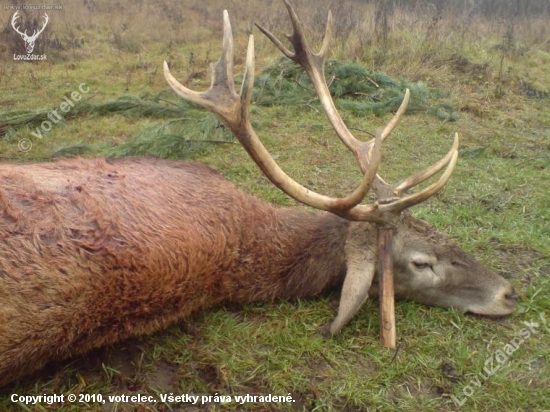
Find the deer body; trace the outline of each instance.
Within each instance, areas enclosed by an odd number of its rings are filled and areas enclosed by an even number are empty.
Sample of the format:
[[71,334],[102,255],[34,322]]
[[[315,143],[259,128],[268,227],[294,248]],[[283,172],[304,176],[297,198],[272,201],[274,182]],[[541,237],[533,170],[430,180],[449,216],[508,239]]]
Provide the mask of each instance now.
[[0,167],[0,202],[2,213],[0,226],[0,384],[4,384],[23,373],[40,367],[49,360],[59,359],[103,345],[163,328],[199,309],[229,301],[240,302],[315,295],[342,283],[345,272],[344,243],[348,222],[331,214],[318,214],[296,209],[277,209],[238,190],[210,168],[199,164],[146,159],[123,159],[109,164],[102,160],[76,159],[45,164],[7,165]]

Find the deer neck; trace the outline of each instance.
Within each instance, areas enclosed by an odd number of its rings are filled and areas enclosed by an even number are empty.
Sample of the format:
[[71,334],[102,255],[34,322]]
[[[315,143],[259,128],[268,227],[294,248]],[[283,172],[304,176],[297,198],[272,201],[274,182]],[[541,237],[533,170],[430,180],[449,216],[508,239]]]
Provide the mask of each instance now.
[[[261,226],[257,224],[253,231],[244,232],[243,247],[249,250],[241,250],[241,256],[246,257],[248,268],[247,272],[250,278],[246,279],[247,287],[243,289],[247,296],[241,296],[245,300],[271,300],[277,298],[297,298],[317,295],[339,286],[344,280],[346,268],[344,246],[348,230],[349,222],[329,213],[315,213],[293,208],[287,209],[272,209],[271,218],[263,221]],[[250,256],[254,257],[252,262]]]

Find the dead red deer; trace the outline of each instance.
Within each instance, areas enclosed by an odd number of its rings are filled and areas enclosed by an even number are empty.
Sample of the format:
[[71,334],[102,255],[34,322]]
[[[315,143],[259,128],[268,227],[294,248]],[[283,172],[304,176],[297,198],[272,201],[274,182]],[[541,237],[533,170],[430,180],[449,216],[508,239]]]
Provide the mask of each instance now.
[[[517,296],[508,282],[480,264],[428,224],[411,216],[405,209],[434,195],[447,181],[456,163],[458,139],[444,158],[426,170],[390,187],[376,173],[381,142],[388,136],[406,105],[408,96],[395,118],[370,143],[360,143],[350,134],[335,109],[322,74],[331,32],[330,17],[326,36],[320,54],[312,54],[307,47],[294,11],[287,5],[295,28],[291,39],[295,52],[290,51],[264,29],[260,29],[289,57],[303,66],[310,76],[330,120],[342,141],[354,152],[365,175],[357,190],[344,199],[329,198],[304,188],[284,174],[259,141],[248,120],[254,61],[252,36],[249,44],[245,78],[240,95],[234,92],[231,27],[225,11],[222,59],[215,65],[212,87],[205,93],[195,93],[178,84],[165,65],[166,80],[181,96],[216,113],[235,135],[270,180],[296,200],[331,213],[316,213],[297,208],[276,208],[242,192],[204,164],[129,158],[109,161],[76,159],[49,163],[1,166],[0,232],[0,386],[45,366],[48,361],[63,359],[111,343],[160,330],[201,309],[225,302],[243,302],[313,296],[342,286],[341,302],[337,317],[325,330],[331,334],[339,332],[369,295],[377,296],[375,242],[380,223],[395,227],[393,258],[396,296],[424,303],[487,315],[506,315],[514,312]],[[440,180],[415,194],[402,193],[447,166]],[[360,205],[371,186],[384,202]]]

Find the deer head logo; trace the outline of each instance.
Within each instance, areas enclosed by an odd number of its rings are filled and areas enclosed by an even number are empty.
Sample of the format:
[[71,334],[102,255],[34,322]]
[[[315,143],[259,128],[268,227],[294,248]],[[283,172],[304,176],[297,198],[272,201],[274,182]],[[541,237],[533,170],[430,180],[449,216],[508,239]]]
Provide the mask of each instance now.
[[16,21],[18,17],[18,10],[13,16],[11,23],[14,30],[19,34],[20,34],[25,43],[26,50],[28,54],[32,53],[34,48],[37,37],[42,33],[46,26],[49,20],[49,16],[45,13],[44,17],[45,21],[41,29],[37,31],[36,29],[31,36],[27,35],[26,30],[22,33],[17,26],[16,28]]

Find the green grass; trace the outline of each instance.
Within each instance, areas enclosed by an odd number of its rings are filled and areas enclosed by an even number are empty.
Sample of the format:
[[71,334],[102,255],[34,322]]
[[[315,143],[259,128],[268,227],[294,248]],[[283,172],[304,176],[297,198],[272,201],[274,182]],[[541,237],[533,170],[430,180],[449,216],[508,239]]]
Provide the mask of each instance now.
[[[377,301],[369,301],[339,336],[323,341],[315,329],[335,315],[329,305],[338,295],[307,300],[212,308],[158,334],[122,343],[53,366],[0,392],[0,410],[124,410],[149,411],[192,410],[188,404],[82,404],[14,406],[10,394],[37,395],[45,393],[123,395],[171,393],[175,394],[291,395],[294,403],[199,405],[200,410],[377,410],[434,411],[447,410],[550,411],[549,389],[550,241],[550,99],[528,97],[525,84],[549,93],[550,37],[543,30],[539,41],[534,35],[539,19],[518,23],[515,42],[522,51],[499,52],[505,30],[495,22],[473,21],[461,40],[445,30],[457,21],[448,15],[428,42],[425,37],[430,16],[413,16],[397,11],[394,18],[401,22],[390,34],[391,48],[363,44],[365,33],[353,30],[347,42],[337,40],[335,55],[346,62],[357,58],[370,71],[374,63],[389,76],[409,82],[422,82],[447,94],[444,101],[460,111],[457,122],[444,122],[425,110],[406,116],[384,148],[381,175],[394,182],[439,159],[448,149],[457,130],[461,136],[461,154],[457,170],[446,188],[430,201],[415,208],[413,212],[453,238],[466,250],[511,281],[522,298],[517,313],[505,319],[493,320],[407,302],[396,303],[398,349],[392,352],[379,346]],[[30,64],[11,61],[8,40],[0,36],[0,81],[2,110],[42,110],[57,107],[82,81],[90,86],[89,103],[100,104],[125,96],[155,96],[167,88],[161,71],[162,60],[170,60],[173,72],[195,89],[205,89],[209,83],[208,64],[218,57],[222,5],[217,2],[153,2],[149,5],[121,1],[131,19],[98,0],[91,12],[78,2],[67,4],[64,12],[52,13],[52,31],[67,45],[64,50],[50,49],[48,62]],[[317,191],[337,196],[349,193],[361,179],[356,165],[313,102],[290,96],[297,101],[252,108],[253,126],[280,165],[296,180]],[[140,154],[164,148],[166,157],[183,157],[187,146],[171,149],[147,139],[150,128],[164,124],[166,119],[117,113],[104,115],[90,114],[55,125],[43,139],[33,138],[28,127],[13,127],[0,139],[0,150],[5,161],[49,160],[61,147],[84,148],[83,155]],[[204,146],[193,158],[214,167],[246,191],[275,204],[288,206],[296,204],[269,183],[237,143]],[[267,19],[276,34],[288,31],[277,26],[282,6],[278,2],[247,7],[237,0],[230,9],[236,33],[237,71],[240,75],[244,58],[246,18]],[[478,387],[470,382],[485,368],[485,362],[517,336],[526,321],[538,322],[537,333],[522,343],[499,370]],[[344,111],[346,124],[372,133],[390,119],[389,115]],[[186,133],[228,138],[198,113],[186,126],[188,131],[169,129],[166,134]],[[278,54],[257,34],[258,71],[274,62]],[[17,149],[19,139],[31,138],[32,149],[24,154]],[[451,398],[463,399],[469,385],[474,391],[461,408]],[[365,132],[353,130],[360,139],[371,138]],[[359,11],[371,19],[369,5]],[[12,14],[2,10],[3,21],[8,21]],[[85,39],[80,47],[70,40]],[[360,7],[352,1],[346,7]],[[504,71],[499,70],[503,55]]]

